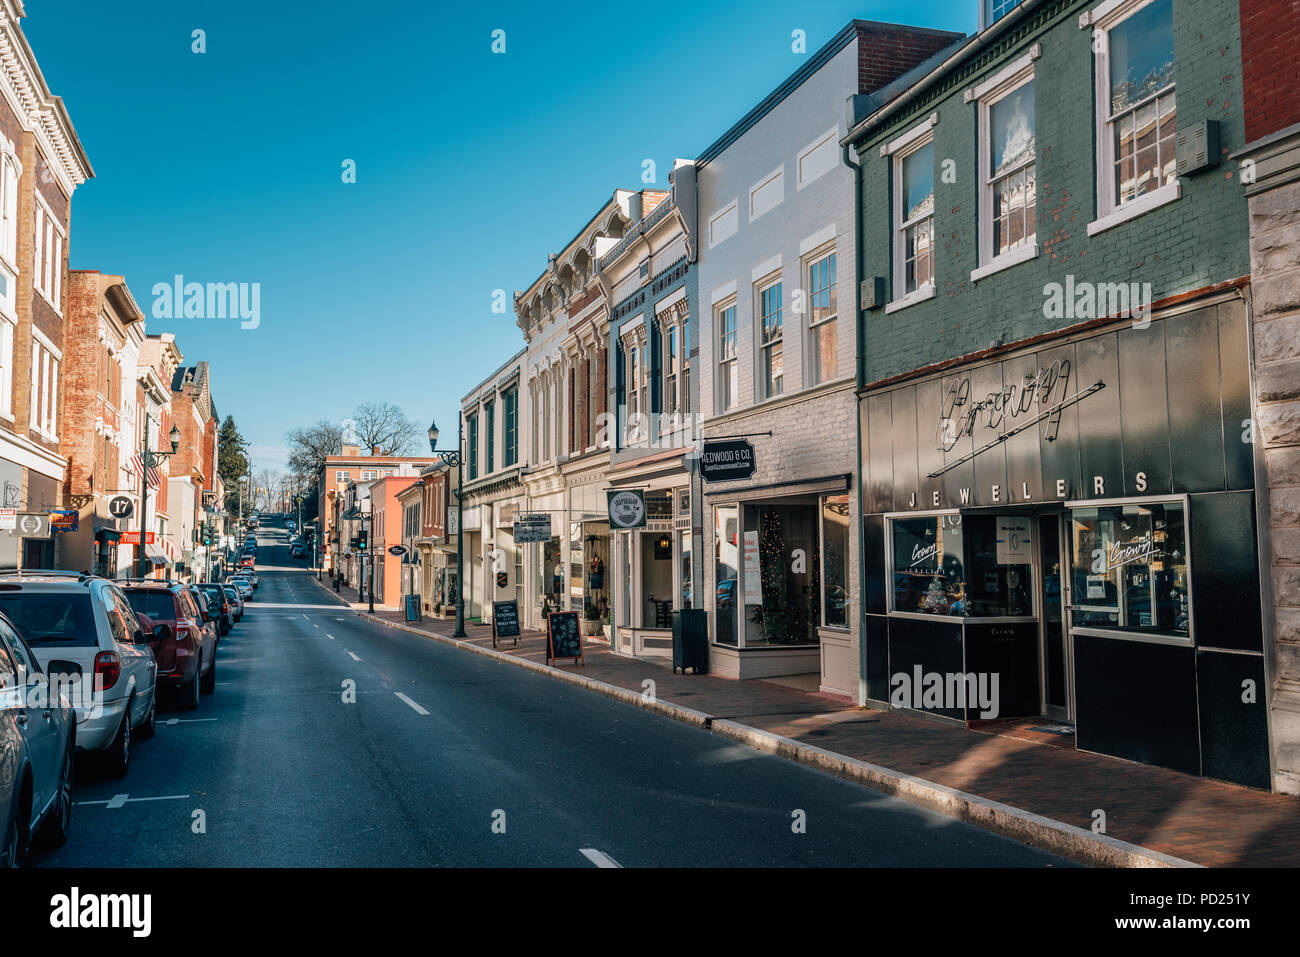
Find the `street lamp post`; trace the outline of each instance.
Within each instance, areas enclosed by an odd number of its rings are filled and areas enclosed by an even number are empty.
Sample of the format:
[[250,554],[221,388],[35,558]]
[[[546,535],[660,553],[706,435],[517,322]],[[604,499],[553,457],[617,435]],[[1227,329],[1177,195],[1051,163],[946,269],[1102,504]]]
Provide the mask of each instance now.
[[456,626],[453,637],[460,638],[466,637],[464,622],[464,602],[463,547],[464,536],[463,513],[463,415],[463,410],[458,417],[458,448],[454,451],[444,451],[436,448],[439,431],[436,426],[436,422],[432,422],[427,432],[430,444],[431,453],[439,454],[447,466],[458,470],[456,495],[457,499],[457,571]]
[[180,437],[179,429],[174,425],[168,435],[172,451],[168,453],[160,452],[152,452],[149,448],[149,424],[150,418],[146,412],[146,420],[144,430],[144,445],[142,457],[144,472],[141,478],[141,493],[140,542],[138,547],[137,566],[138,575],[141,579],[148,577],[146,573],[147,555],[146,551],[147,525],[148,479],[150,469],[178,452]]

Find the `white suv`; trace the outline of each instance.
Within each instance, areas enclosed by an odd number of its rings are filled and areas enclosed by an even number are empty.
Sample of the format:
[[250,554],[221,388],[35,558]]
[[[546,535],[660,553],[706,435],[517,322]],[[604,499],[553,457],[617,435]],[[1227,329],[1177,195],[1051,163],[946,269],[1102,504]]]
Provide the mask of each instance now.
[[37,571],[0,574],[0,609],[18,629],[48,674],[51,661],[67,662],[80,669],[80,680],[72,702],[76,716],[76,750],[100,753],[111,775],[124,776],[129,768],[132,737],[149,738],[154,734],[157,665],[149,636],[120,588],[108,579],[74,573]]

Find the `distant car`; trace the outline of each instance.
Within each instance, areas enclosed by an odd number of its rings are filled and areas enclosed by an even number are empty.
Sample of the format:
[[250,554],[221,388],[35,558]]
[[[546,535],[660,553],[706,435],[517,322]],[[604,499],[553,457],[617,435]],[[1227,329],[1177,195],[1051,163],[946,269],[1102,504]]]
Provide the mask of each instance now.
[[305,552],[304,548],[302,544],[296,544],[291,547],[291,553],[290,551],[291,558],[301,558],[304,556]]
[[241,621],[244,608],[244,603],[243,598],[237,586],[224,582],[222,586],[232,607],[235,622]]
[[177,694],[182,707],[191,710],[198,708],[201,692],[212,691],[215,679],[216,635],[202,619],[202,610],[190,588],[177,582],[158,581],[133,583],[125,587],[126,598],[137,613],[145,615],[156,625],[151,642],[158,665],[158,681],[165,688]]
[[238,590],[242,601],[251,600],[253,592],[253,587],[250,580],[241,575],[232,577],[229,581],[230,585]]
[[252,568],[255,563],[255,557],[249,554],[246,554],[240,557],[239,564],[239,568]]
[[213,621],[217,628],[219,636],[227,634],[233,628],[234,622],[233,611],[221,585],[217,583],[205,582],[199,583],[198,587],[208,599],[214,611],[218,613],[218,617]]
[[129,769],[132,739],[153,737],[155,729],[157,663],[150,642],[156,636],[146,635],[133,607],[118,584],[97,576],[46,573],[11,573],[0,576],[0,610],[18,630],[47,674],[76,676],[102,689],[98,701],[73,701],[76,719],[75,748],[98,754],[111,776],[123,777]]
[[[0,761],[0,869],[21,867],[34,837],[47,847],[61,847],[68,837],[72,810],[71,788],[76,729],[75,712],[63,694],[50,694],[50,686],[38,658],[10,622],[0,614],[0,755],[5,759]],[[62,662],[62,674],[73,670],[69,663]]]

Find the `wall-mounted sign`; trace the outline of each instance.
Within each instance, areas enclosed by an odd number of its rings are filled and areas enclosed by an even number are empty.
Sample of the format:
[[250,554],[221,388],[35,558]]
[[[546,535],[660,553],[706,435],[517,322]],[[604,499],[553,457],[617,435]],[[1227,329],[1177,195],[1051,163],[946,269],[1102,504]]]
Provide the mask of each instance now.
[[121,519],[129,518],[133,513],[133,502],[129,497],[120,495],[111,499],[108,505],[109,513],[116,518]]
[[752,478],[756,468],[756,464],[753,445],[748,439],[734,439],[732,440],[706,441],[700,454],[700,476],[705,481],[727,481]]
[[0,530],[14,530],[17,526],[17,508],[0,508]]
[[609,522],[612,529],[628,529],[645,527],[647,514],[644,493],[640,490],[607,490]]
[[49,512],[49,528],[55,532],[77,532],[79,525],[79,514],[76,510],[64,509],[54,509]]
[[[120,544],[127,545],[139,545],[141,532],[137,531],[124,531],[120,540]],[[146,533],[145,544],[155,544],[155,532],[150,531]]]
[[515,543],[519,544],[549,541],[552,537],[551,515],[547,513],[532,513],[519,516],[515,521],[513,535]]

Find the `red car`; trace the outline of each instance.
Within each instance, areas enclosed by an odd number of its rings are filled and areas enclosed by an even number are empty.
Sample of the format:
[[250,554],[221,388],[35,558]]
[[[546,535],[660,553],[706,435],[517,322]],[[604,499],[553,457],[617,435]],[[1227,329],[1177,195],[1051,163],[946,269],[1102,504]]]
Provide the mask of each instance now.
[[184,584],[165,581],[123,583],[123,590],[132,608],[140,615],[147,616],[156,625],[166,625],[165,629],[149,640],[157,662],[157,681],[159,686],[167,686],[179,691],[182,707],[193,710],[199,706],[200,693],[211,693],[215,688],[216,633],[214,628],[208,626],[194,596]]
[[255,559],[253,555],[243,555],[239,561],[239,567],[254,567],[255,563]]

